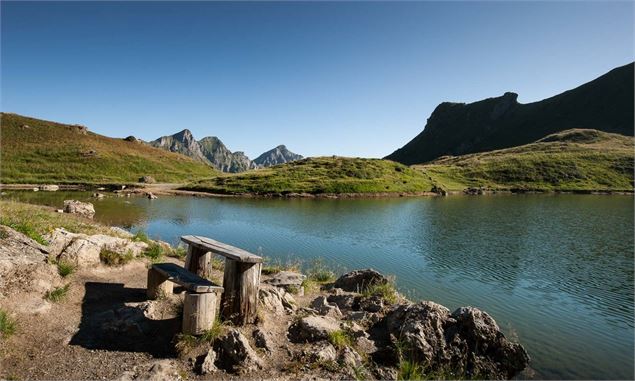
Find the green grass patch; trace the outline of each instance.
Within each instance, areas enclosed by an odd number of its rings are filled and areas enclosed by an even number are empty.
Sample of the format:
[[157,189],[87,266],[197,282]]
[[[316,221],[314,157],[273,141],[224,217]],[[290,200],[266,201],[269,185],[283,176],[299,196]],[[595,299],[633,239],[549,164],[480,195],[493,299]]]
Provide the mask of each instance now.
[[353,340],[351,335],[347,331],[343,330],[332,331],[328,336],[328,340],[332,345],[338,349],[342,349],[347,346],[351,347],[353,344]]
[[401,359],[398,365],[398,371],[397,380],[425,380],[424,371],[422,366],[416,362],[404,359]]
[[134,258],[133,252],[129,250],[124,254],[120,254],[120,253],[103,248],[100,252],[100,261],[104,264],[108,266],[122,266],[132,261]]
[[55,303],[62,301],[66,297],[68,292],[70,288],[70,284],[60,287],[58,287],[50,291],[47,291],[44,297],[45,299]]
[[0,199],[0,224],[8,226],[24,226],[24,230],[39,235],[38,239],[44,240],[42,236],[51,232],[56,228],[63,228],[68,231],[73,233],[94,234],[102,234],[113,235],[112,230],[108,227],[95,222],[91,222],[71,214],[63,213],[57,213],[53,210],[44,206],[34,205],[8,200]]
[[187,254],[187,250],[182,246],[176,246],[178,247],[172,249],[168,251],[167,256],[177,258],[183,260],[185,259]]
[[16,332],[17,324],[15,320],[5,311],[0,308],[0,333],[2,338],[5,339],[12,335]]
[[59,275],[64,278],[70,275],[74,272],[76,268],[75,265],[69,262],[63,260],[56,263],[57,268],[58,272]]
[[48,245],[48,242],[38,233],[33,225],[29,222],[25,221],[15,222],[7,217],[2,217],[0,220],[0,224],[7,226],[27,236],[42,245]]
[[144,252],[143,255],[148,258],[153,262],[157,262],[161,260],[165,254],[165,250],[162,245],[161,245],[157,243],[151,243],[148,247]]
[[310,266],[307,271],[307,278],[315,282],[322,284],[331,282],[335,281],[336,277],[335,272],[328,267],[322,258],[318,258],[313,260]]
[[136,232],[133,237],[132,240],[136,242],[143,242],[149,244],[151,243],[149,238],[146,232],[142,230],[140,230]]

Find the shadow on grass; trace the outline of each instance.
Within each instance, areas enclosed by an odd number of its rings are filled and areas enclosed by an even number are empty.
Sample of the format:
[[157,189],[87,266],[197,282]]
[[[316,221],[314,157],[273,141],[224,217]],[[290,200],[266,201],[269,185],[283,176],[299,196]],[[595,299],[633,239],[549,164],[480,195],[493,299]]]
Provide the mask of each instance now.
[[129,304],[143,302],[147,300],[145,288],[125,288],[123,284],[88,282],[85,286],[85,294],[82,304],[82,316],[78,331],[72,338],[69,344],[76,345],[89,349],[128,352],[144,352],[158,358],[174,357],[174,347],[171,343],[173,336],[180,331],[180,320],[176,318],[161,320],[153,320],[146,317],[143,311],[143,305],[137,306]]

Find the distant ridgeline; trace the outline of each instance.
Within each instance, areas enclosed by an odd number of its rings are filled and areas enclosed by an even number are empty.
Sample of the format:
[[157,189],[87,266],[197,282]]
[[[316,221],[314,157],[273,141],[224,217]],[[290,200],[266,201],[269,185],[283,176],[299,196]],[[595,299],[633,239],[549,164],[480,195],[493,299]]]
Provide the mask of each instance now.
[[182,154],[212,166],[219,171],[232,173],[241,172],[261,167],[267,167],[285,163],[303,158],[302,156],[291,152],[283,145],[281,145],[260,155],[256,160],[252,161],[243,152],[239,151],[232,153],[223,143],[218,137],[206,137],[198,141],[193,136],[190,130],[186,129],[173,135],[161,137],[148,143],[155,147]]
[[469,104],[444,102],[435,109],[422,132],[403,147],[390,154],[385,158],[409,165],[424,163],[446,155],[455,156],[518,146],[534,142],[550,134],[571,129],[590,129],[630,136],[634,135],[634,63],[617,68],[594,80],[569,91],[534,103],[523,104],[517,103],[517,94],[509,92],[500,97],[487,99]]

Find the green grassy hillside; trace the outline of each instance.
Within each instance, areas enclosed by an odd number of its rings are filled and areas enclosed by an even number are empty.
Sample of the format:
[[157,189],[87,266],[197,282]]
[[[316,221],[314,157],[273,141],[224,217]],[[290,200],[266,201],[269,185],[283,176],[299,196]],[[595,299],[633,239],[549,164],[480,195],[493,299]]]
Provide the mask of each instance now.
[[310,193],[314,194],[329,193],[372,193],[395,192],[418,192],[431,191],[432,185],[430,179],[421,172],[398,163],[385,160],[335,157],[320,157],[300,160],[264,169],[255,170],[235,175],[222,175],[218,177],[193,183],[183,189],[229,194],[252,193],[260,194],[281,193]]
[[200,178],[213,176],[216,172],[210,167],[187,157],[154,148],[140,142],[105,137],[85,130],[78,126],[61,124],[2,112],[0,124],[0,182],[5,183],[124,183],[137,182],[140,176],[152,176],[159,182],[188,182]]
[[634,151],[634,138],[592,130],[573,129],[550,135],[534,143],[512,148],[455,157],[443,157],[424,165],[413,166],[433,179],[435,184],[447,190],[462,190],[469,187],[482,187],[494,189],[510,189],[574,191],[633,191]]

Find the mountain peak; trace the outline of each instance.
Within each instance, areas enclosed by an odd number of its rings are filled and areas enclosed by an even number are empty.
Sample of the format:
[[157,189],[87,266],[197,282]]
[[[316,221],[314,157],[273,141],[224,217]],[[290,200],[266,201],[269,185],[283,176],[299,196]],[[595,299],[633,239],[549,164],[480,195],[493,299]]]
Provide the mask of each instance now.
[[285,145],[278,145],[278,146],[262,154],[257,158],[254,161],[255,164],[261,167],[267,167],[285,163],[292,161],[298,160],[303,158],[303,156],[294,153],[288,150]]

